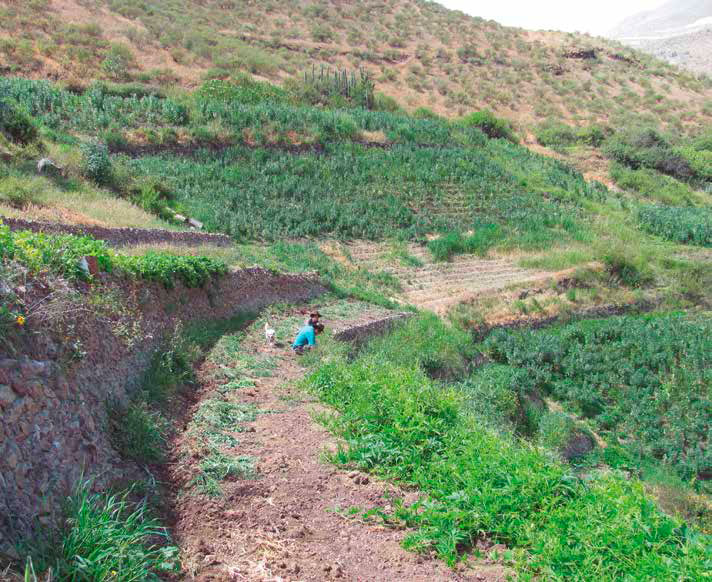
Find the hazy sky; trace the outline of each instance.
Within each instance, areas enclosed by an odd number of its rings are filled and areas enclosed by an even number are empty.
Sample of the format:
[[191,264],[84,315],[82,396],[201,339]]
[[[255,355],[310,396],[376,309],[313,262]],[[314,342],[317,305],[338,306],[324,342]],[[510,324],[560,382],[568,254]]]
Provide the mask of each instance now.
[[666,0],[595,0],[588,2],[573,0],[437,0],[448,8],[460,10],[471,15],[495,20],[504,25],[533,29],[555,29],[559,30],[589,32],[593,34],[601,34],[608,31],[625,18],[643,10],[654,8],[664,4]]

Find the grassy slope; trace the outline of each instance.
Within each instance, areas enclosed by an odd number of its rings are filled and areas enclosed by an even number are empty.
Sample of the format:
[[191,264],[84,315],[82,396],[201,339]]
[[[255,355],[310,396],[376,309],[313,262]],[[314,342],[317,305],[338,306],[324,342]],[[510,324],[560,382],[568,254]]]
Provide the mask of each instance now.
[[[194,87],[205,75],[232,75],[241,70],[279,81],[319,65],[352,69],[364,66],[378,82],[380,88],[412,109],[424,105],[446,115],[460,114],[468,109],[488,107],[526,127],[549,116],[570,121],[607,121],[619,125],[630,118],[645,116],[660,125],[693,129],[712,117],[710,82],[607,40],[554,32],[533,32],[508,28],[421,0],[371,1],[348,4],[333,2],[246,2],[162,0],[148,4],[131,0],[36,0],[24,2],[1,1],[0,8],[0,61],[8,72],[18,72],[40,78],[63,78],[82,85],[90,78],[140,79]],[[596,59],[572,58],[565,55],[590,46],[597,49]]]

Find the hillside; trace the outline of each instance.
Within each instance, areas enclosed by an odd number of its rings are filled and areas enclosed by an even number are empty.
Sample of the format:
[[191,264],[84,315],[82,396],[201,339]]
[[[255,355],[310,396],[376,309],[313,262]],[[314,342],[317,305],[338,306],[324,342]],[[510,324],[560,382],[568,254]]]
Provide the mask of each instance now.
[[39,78],[60,79],[72,85],[84,85],[93,78],[195,87],[204,79],[248,72],[280,83],[322,66],[350,70],[361,67],[368,71],[382,92],[395,98],[411,111],[421,106],[449,116],[487,107],[525,127],[550,116],[576,123],[606,121],[620,125],[645,116],[664,126],[693,129],[711,117],[709,82],[611,41],[572,34],[528,31],[506,27],[445,9],[436,3],[420,0],[370,1],[353,4],[337,2],[304,2],[189,1],[163,0],[149,3],[124,0],[37,0],[25,2],[2,0],[0,26],[0,71]]
[[706,580],[712,560],[712,138],[710,82],[603,39],[508,29],[419,1],[309,3],[218,0],[33,0],[23,3],[2,1],[0,56],[0,563],[0,582],[232,580],[302,582],[381,580],[438,582]]
[[712,74],[712,62],[709,57],[712,47],[712,0],[689,0],[679,1],[675,0],[667,3],[656,9],[633,15],[611,30],[608,36],[669,62],[700,73]]

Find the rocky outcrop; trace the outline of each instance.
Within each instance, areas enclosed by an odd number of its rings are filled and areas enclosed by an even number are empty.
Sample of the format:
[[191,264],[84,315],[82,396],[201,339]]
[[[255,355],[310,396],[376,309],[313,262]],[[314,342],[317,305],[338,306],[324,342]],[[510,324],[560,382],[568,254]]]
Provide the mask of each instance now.
[[12,555],[10,540],[21,538],[29,533],[34,524],[52,522],[54,512],[81,475],[95,479],[97,487],[136,476],[137,467],[121,461],[111,446],[105,428],[106,404],[109,399],[126,399],[138,384],[154,353],[173,332],[177,324],[229,317],[239,312],[256,310],[271,303],[305,301],[325,292],[316,277],[281,275],[259,268],[231,272],[200,289],[189,289],[179,285],[171,291],[159,285],[118,278],[106,278],[95,285],[71,289],[71,293],[58,293],[63,283],[44,280],[26,281],[21,290],[25,305],[46,305],[60,295],[68,297],[66,305],[54,308],[44,317],[29,316],[25,327],[7,342],[0,342],[0,553]]

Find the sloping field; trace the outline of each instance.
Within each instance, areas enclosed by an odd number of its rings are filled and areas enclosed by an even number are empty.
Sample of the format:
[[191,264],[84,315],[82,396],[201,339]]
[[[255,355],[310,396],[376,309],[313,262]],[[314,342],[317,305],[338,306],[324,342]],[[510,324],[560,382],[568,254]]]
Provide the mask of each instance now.
[[439,313],[443,313],[456,304],[472,298],[477,295],[491,293],[511,285],[525,282],[546,279],[554,273],[520,268],[512,260],[503,258],[489,259],[472,256],[457,256],[450,262],[434,263],[428,249],[414,243],[407,246],[407,251],[411,258],[412,266],[407,266],[393,257],[393,251],[385,245],[360,242],[348,246],[348,251],[355,264],[373,270],[381,269],[396,276],[401,283],[402,291],[399,296],[400,301]]

